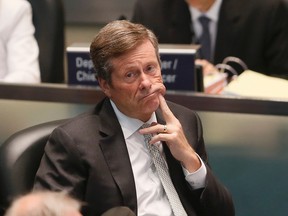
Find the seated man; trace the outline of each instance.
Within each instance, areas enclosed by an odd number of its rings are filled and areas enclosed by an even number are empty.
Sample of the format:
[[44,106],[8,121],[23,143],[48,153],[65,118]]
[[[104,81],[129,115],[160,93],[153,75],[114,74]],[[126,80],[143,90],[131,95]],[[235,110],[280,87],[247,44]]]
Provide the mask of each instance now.
[[83,209],[83,215],[99,215],[115,206],[126,206],[137,215],[153,215],[178,216],[193,215],[234,216],[234,207],[230,193],[217,179],[213,174],[208,164],[208,159],[204,143],[202,127],[199,116],[193,111],[164,99],[166,90],[162,80],[158,44],[157,39],[153,32],[141,25],[122,20],[109,23],[100,31],[91,43],[90,52],[99,84],[106,97],[91,111],[76,117],[54,130],[49,139],[39,168],[36,175],[34,189],[65,190],[75,197],[88,204]]

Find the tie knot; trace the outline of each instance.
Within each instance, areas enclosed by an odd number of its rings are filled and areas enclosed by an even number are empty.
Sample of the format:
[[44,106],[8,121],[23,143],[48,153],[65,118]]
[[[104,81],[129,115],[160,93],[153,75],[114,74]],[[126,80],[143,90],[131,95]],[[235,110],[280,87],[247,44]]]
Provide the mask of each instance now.
[[[151,134],[143,134],[143,135],[145,139],[145,142],[147,138],[148,139],[148,143],[149,142],[152,136]],[[142,129],[150,127],[150,125],[151,124],[145,123],[139,128]]]
[[141,127],[141,129],[150,127],[150,124],[146,123],[144,123]]
[[145,128],[150,127],[150,124],[146,123],[144,123],[141,127],[141,128]]
[[202,26],[208,27],[209,21],[210,23],[210,18],[206,17],[208,16],[203,15],[199,17],[199,22],[200,22]]

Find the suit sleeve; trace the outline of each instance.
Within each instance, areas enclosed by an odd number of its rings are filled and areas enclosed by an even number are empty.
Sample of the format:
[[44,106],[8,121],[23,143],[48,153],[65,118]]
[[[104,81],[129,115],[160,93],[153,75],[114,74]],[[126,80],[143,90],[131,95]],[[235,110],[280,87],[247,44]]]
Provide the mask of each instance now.
[[56,128],[53,132],[47,143],[45,148],[45,152],[43,156],[38,170],[36,174],[34,186],[34,190],[46,190],[60,191],[65,190],[70,194],[80,199],[85,198],[83,193],[87,174],[84,163],[81,159],[81,156],[73,139],[61,128]]
[[288,54],[288,19],[282,18],[288,16],[288,1],[284,0],[283,1],[279,1],[268,8],[267,6],[268,13],[267,11],[267,22],[266,27],[267,25],[266,31],[267,30],[264,50],[263,52],[264,58],[268,64],[267,67],[271,75],[278,77],[284,78],[288,79],[288,60],[287,62]]
[[[215,216],[234,216],[235,214],[234,206],[231,194],[227,189],[216,177],[213,173],[210,165],[208,160],[208,156],[205,145],[204,140],[203,129],[201,119],[197,113],[186,108],[181,108],[170,103],[170,107],[176,117],[177,117],[181,124],[187,139],[190,144],[197,153],[201,158],[205,165],[207,170],[206,179],[204,188],[194,189],[186,182],[187,187],[179,189],[180,193],[186,196],[181,196],[183,205],[184,205],[187,212],[195,212],[196,215]],[[179,177],[176,181],[181,181]]]

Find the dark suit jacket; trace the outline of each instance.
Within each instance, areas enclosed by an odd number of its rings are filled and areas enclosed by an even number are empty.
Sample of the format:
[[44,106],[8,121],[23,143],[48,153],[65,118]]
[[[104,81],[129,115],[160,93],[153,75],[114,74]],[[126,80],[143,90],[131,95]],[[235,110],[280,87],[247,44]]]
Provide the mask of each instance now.
[[[75,118],[56,129],[52,134],[46,146],[44,155],[35,180],[35,189],[66,190],[75,197],[87,203],[87,207],[83,210],[85,215],[96,216],[115,206],[127,206],[137,214],[137,203],[136,192],[133,174],[126,145],[124,139],[121,128],[113,109],[108,99],[104,99],[93,111],[79,116]],[[164,149],[172,180],[179,195],[184,207],[189,215],[198,215],[229,216],[234,215],[234,209],[231,196],[224,186],[221,185],[213,175],[208,166],[207,180],[205,189],[197,190],[192,190],[185,180],[180,163],[174,159],[166,145],[164,145]],[[204,144],[200,119],[193,111],[175,104],[169,103],[170,108],[182,124],[189,142],[207,164],[207,157]],[[159,122],[164,122],[161,115],[157,110],[157,117]]]
[[[269,75],[283,76],[288,78],[288,18],[288,0],[223,0],[218,21],[218,30],[216,39],[214,59],[214,64],[221,63],[226,56],[235,56],[240,58],[248,65],[249,69]],[[158,37],[160,43],[182,43],[187,44],[195,42],[190,12],[187,3],[183,0],[138,0],[135,5],[132,21],[138,23],[142,23],[153,31]]]

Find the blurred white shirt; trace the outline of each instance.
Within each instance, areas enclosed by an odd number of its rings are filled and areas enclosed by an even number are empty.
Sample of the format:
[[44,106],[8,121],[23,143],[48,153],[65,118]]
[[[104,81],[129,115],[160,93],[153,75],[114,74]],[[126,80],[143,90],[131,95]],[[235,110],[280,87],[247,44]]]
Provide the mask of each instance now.
[[0,82],[30,83],[41,83],[39,63],[38,56],[39,58],[39,50],[37,42],[34,36],[35,30],[32,20],[32,10],[31,6],[27,0],[0,0]]

